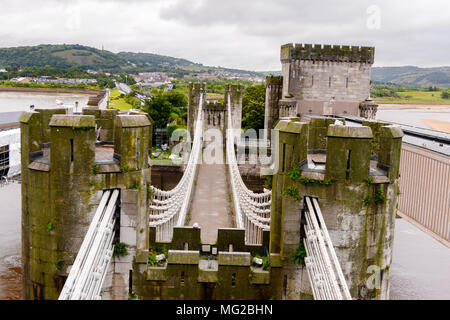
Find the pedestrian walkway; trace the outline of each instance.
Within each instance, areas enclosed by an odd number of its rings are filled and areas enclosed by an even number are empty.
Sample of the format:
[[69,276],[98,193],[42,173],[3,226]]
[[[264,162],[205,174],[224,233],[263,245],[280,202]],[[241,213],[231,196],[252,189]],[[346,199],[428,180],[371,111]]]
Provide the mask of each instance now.
[[231,227],[231,216],[229,212],[229,200],[226,175],[226,169],[225,164],[200,164],[191,211],[191,217],[189,225],[191,226],[197,223],[201,229],[201,238],[203,243],[214,244],[217,239],[217,230],[220,228],[227,228]]

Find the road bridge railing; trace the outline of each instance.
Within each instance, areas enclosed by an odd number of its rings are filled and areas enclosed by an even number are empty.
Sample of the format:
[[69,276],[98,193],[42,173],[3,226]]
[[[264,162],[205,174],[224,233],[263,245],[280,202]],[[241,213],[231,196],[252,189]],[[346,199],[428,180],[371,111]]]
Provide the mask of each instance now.
[[71,268],[67,279],[58,300],[101,300],[101,290],[113,255],[114,249],[113,242],[115,234],[115,214],[118,198],[119,200],[119,190],[109,191],[104,192],[102,198],[75,260]]
[[203,131],[202,120],[203,122],[202,107],[205,93],[201,93],[199,103],[192,148],[189,157],[188,162],[183,175],[178,184],[171,190],[163,191],[151,185],[152,199],[149,209],[149,227],[156,227],[156,236],[158,241],[170,241],[173,234],[173,227],[178,226],[184,226],[193,190],[194,182],[202,149],[202,139]]
[[352,300],[344,275],[330,238],[317,199],[312,197],[304,197],[305,208],[304,212],[306,220],[304,227],[305,235],[303,242],[307,255],[305,259],[305,263],[313,295],[315,300]]
[[226,158],[229,170],[229,177],[231,188],[233,207],[236,219],[237,228],[241,228],[246,230],[246,242],[250,244],[260,244],[262,240],[262,234],[263,230],[270,230],[270,219],[271,197],[272,195],[271,190],[266,190],[262,193],[256,193],[248,189],[243,181],[239,170],[234,147],[235,138],[231,119],[231,98],[228,94],[227,108],[228,120],[227,124],[228,128],[226,134]]

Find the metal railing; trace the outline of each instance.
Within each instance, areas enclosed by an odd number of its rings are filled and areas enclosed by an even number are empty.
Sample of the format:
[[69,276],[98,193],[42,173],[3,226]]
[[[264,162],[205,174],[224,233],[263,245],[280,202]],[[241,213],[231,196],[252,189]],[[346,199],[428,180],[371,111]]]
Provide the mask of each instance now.
[[202,136],[203,132],[202,125],[202,116],[203,94],[201,92],[194,134],[194,139],[187,166],[181,179],[175,188],[169,191],[161,190],[151,185],[151,190],[153,194],[150,206],[149,222],[149,226],[156,227],[156,235],[157,241],[170,241],[173,234],[173,227],[184,225],[189,205],[198,164],[202,149]]
[[340,265],[326,227],[317,199],[309,197],[305,197],[306,208],[305,213],[307,223],[304,226],[306,236],[303,240],[307,255],[305,259],[305,263],[313,294],[315,300],[352,300],[351,296]]
[[226,157],[229,170],[229,177],[231,188],[233,202],[233,206],[235,214],[237,227],[245,229],[246,242],[252,244],[258,244],[262,242],[262,230],[270,230],[271,190],[266,190],[262,193],[256,193],[248,189],[243,181],[239,171],[234,148],[234,140],[231,117],[231,106],[230,95],[228,95],[227,108],[228,127],[226,139]]
[[429,234],[448,247],[450,247],[450,158],[449,156],[411,145],[403,142],[400,163],[400,181],[399,179],[400,192],[398,210],[398,214]]
[[115,213],[119,193],[118,189],[113,191],[105,191],[79,251],[59,297],[59,300],[101,300],[100,294],[107,271],[113,255],[114,250],[113,241],[114,237]]

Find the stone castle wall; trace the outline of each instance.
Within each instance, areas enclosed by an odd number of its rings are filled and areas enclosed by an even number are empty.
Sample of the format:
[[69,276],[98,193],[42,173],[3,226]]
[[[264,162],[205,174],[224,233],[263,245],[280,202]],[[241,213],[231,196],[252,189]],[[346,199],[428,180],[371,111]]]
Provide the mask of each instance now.
[[371,83],[370,79],[371,67],[374,61],[374,54],[375,48],[371,47],[342,46],[299,44],[286,44],[281,47],[280,59],[282,64],[282,90],[281,97],[277,96],[271,77],[266,78],[266,103],[265,128],[270,130],[278,119],[282,117],[294,117],[307,114],[324,115],[349,115],[373,118],[376,112],[376,106],[369,108],[360,104],[370,97]]
[[[183,299],[194,300],[227,299],[237,300],[242,299],[281,299],[280,266],[279,255],[271,255],[270,266],[267,270],[253,266],[252,259],[255,255],[264,256],[267,252],[269,241],[269,232],[264,233],[262,245],[246,245],[244,240],[245,234],[245,229],[219,229],[216,244],[206,248],[201,244],[199,228],[187,227],[175,227],[172,242],[155,242],[155,228],[150,229],[150,251],[164,250],[168,253],[167,262],[158,267],[144,264],[135,265],[135,270],[139,270],[133,279],[133,290],[140,299],[175,300]],[[211,253],[216,248],[216,254]]]

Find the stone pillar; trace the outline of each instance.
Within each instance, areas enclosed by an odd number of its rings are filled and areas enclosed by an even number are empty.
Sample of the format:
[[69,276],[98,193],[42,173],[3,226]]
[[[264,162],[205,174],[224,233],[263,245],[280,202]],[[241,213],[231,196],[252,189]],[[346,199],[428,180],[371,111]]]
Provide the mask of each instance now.
[[[230,96],[231,108],[231,118],[232,128],[236,134],[241,132],[242,112],[242,103],[243,89],[240,84],[236,85],[235,84],[225,85],[225,96],[224,98],[225,110],[227,110],[228,96]],[[237,136],[234,138],[238,138],[241,136]]]
[[91,107],[87,107],[82,109],[82,115],[94,115],[96,122],[97,130],[100,130],[99,135],[99,141],[111,143],[114,141],[114,137],[115,119],[119,111],[115,109],[100,109]]
[[370,127],[353,127],[338,125],[330,125],[328,128],[327,155],[332,155],[327,157],[326,164],[326,178],[343,181],[357,182],[361,182],[369,176],[370,159],[371,151],[371,143],[373,136]]
[[120,242],[126,245],[128,254],[114,259],[114,274],[112,280],[113,291],[111,297],[115,299],[125,299],[129,298],[130,276],[134,270],[133,263],[146,263],[148,258],[148,245],[149,241],[148,224],[148,206],[150,197],[151,173],[148,164],[148,150],[151,139],[149,133],[150,121],[146,116],[140,115],[117,115],[115,134],[115,158],[120,160],[120,170],[122,174],[120,178],[121,194],[120,235]]
[[[93,116],[77,116],[53,115],[49,124],[34,112],[25,114],[21,116],[22,136],[22,250],[23,272],[23,299],[57,299],[69,270],[74,261],[94,213],[97,194],[92,192],[90,184],[95,156],[95,122]],[[46,126],[49,126],[50,156],[47,152],[38,151],[30,156],[30,151],[38,148],[39,130],[46,136]]]
[[264,128],[266,131],[266,139],[271,140],[271,131],[274,127],[279,118],[279,101],[282,97],[283,81],[283,77],[279,76],[277,77],[271,76],[266,78],[266,86],[265,109],[265,117]]
[[[203,93],[206,95],[206,83],[189,83],[188,104],[188,116],[187,123],[188,129],[190,136],[191,141],[193,141],[195,129],[195,122],[197,118],[198,107],[201,93]],[[206,97],[205,95],[203,103],[205,106],[206,102]]]

